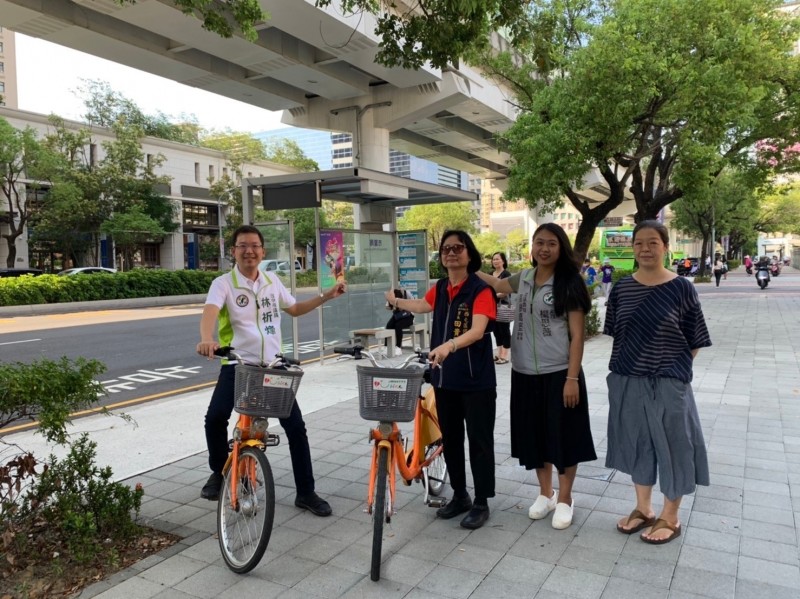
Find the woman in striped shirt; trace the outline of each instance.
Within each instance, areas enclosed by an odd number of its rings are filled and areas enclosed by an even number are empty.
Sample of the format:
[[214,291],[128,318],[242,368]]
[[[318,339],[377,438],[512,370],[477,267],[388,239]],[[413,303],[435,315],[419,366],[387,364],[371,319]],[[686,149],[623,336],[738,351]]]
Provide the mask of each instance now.
[[[697,485],[709,485],[709,472],[705,445],[691,386],[693,360],[700,348],[709,347],[711,343],[697,294],[691,282],[677,275],[663,266],[669,238],[667,229],[658,221],[642,221],[633,231],[633,249],[639,268],[634,274],[619,281],[608,298],[604,333],[614,338],[608,379],[609,405],[607,466],[631,475],[636,491],[636,508],[617,524],[618,532],[630,534],[643,530],[640,539],[651,544],[663,544],[680,536],[681,528],[678,513],[683,495],[693,493]],[[650,500],[657,477],[664,497],[664,506],[657,519]]]

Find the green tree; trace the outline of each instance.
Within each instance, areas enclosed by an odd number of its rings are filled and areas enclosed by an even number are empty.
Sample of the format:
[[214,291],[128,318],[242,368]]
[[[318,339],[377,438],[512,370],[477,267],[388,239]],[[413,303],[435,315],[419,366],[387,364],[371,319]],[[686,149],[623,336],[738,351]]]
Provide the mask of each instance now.
[[515,229],[506,234],[505,240],[505,244],[509,251],[509,259],[521,260],[526,259],[529,253],[529,240],[527,235],[520,229]]
[[346,229],[352,229],[354,226],[354,203],[340,201],[322,200],[322,210],[325,214],[325,219],[329,224],[330,227]]
[[769,233],[783,233],[800,234],[800,187],[796,184],[789,184],[779,188],[773,193],[765,197],[760,209],[760,217],[755,226],[758,231]]
[[438,249],[443,234],[448,230],[460,229],[472,234],[476,232],[475,225],[476,214],[468,202],[452,202],[450,203],[416,205],[407,210],[397,223],[397,230],[426,230],[428,234],[428,240],[429,250],[434,251]]
[[82,116],[86,123],[108,128],[112,128],[119,123],[140,129],[142,135],[149,136],[192,145],[198,145],[201,129],[194,115],[181,115],[178,124],[162,112],[152,115],[145,114],[135,102],[112,88],[107,82],[99,80],[84,80],[78,89],[87,112]]
[[[637,207],[636,220],[654,218],[662,208],[684,196],[704,197],[718,174],[728,167],[767,174],[773,168],[751,151],[760,139],[780,140],[774,144],[782,148],[794,143],[800,122],[798,58],[789,55],[798,34],[798,22],[784,18],[773,11],[779,3],[769,0],[696,0],[619,0],[613,12],[592,31],[589,43],[570,54],[565,62],[568,75],[545,82],[519,83],[531,93],[519,96],[524,110],[506,137],[513,160],[507,194],[550,209],[567,198],[583,216],[576,240],[577,253],[584,256],[600,220],[622,203],[626,188],[633,194]],[[593,206],[577,195],[595,166],[605,192],[605,200]]]
[[26,189],[34,190],[41,188],[43,183],[48,181],[56,167],[56,158],[38,138],[35,131],[30,127],[20,130],[13,127],[4,119],[0,117],[0,198],[5,209],[5,223],[8,231],[1,234],[7,245],[7,267],[14,267],[16,263],[17,248],[16,243],[31,219],[36,208],[33,202],[27,201]]
[[279,164],[291,166],[296,168],[301,172],[310,172],[319,171],[318,163],[305,155],[303,151],[295,141],[287,138],[272,141],[266,145],[266,160]]
[[[471,51],[489,49],[491,32],[502,29],[514,38],[518,36],[524,38],[529,32],[527,15],[541,2],[512,0],[415,0],[413,9],[403,13],[392,3],[393,10],[385,10],[384,5],[376,0],[343,0],[340,5],[344,11],[353,12],[366,11],[375,14],[377,19],[376,33],[381,39],[380,49],[376,56],[376,61],[389,66],[400,66],[411,69],[420,69],[428,60],[434,67],[443,68],[458,64],[461,57]],[[316,5],[322,7],[330,6],[333,0],[317,0]]]
[[120,120],[111,124],[117,138],[102,144],[104,155],[101,160],[92,162],[84,150],[92,143],[88,130],[70,131],[59,117],[51,117],[53,131],[46,139],[47,147],[60,157],[46,202],[39,208],[34,236],[37,242],[50,243],[74,259],[77,265],[98,264],[99,239],[102,232],[102,224],[116,214],[123,214],[131,210],[138,210],[157,222],[163,232],[172,232],[179,226],[175,221],[175,208],[169,199],[156,192],[156,185],[168,183],[168,178],[156,175],[154,170],[163,158],[158,156],[145,157],[140,145],[141,129]]
[[[227,0],[223,3],[214,2],[209,0],[172,0],[173,4],[188,16],[195,17],[202,21],[202,27],[225,38],[233,37],[238,31],[246,39],[253,42],[258,41],[258,31],[255,27],[268,19],[268,14],[262,9],[258,0]],[[121,4],[134,4],[137,0],[116,0]]]
[[503,250],[503,245],[497,232],[493,231],[484,231],[474,237],[475,244],[481,256],[485,259],[490,258],[495,252]]
[[743,174],[729,169],[723,172],[705,192],[694,195],[685,195],[673,203],[672,207],[674,215],[673,225],[681,231],[703,240],[700,261],[700,274],[706,274],[706,257],[712,253],[712,242],[716,242],[736,228],[741,226],[741,217],[752,213],[752,208],[758,205],[758,199],[751,183],[747,181]]
[[134,263],[134,255],[136,251],[142,244],[161,241],[166,232],[158,221],[147,215],[141,207],[135,206],[124,212],[116,213],[110,216],[101,226],[101,231],[112,237],[114,241],[117,254],[122,256],[123,271],[131,269]]
[[241,164],[248,162],[253,162],[267,159],[266,149],[260,140],[245,132],[236,132],[228,130],[223,132],[206,132],[201,136],[200,145],[223,152],[233,169],[241,176]]

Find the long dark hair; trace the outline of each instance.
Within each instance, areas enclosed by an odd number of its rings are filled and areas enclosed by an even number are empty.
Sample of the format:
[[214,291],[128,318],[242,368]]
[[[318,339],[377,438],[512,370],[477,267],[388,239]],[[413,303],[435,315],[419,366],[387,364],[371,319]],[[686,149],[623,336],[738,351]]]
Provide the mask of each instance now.
[[451,236],[455,236],[465,245],[465,249],[468,253],[469,261],[467,268],[469,274],[479,271],[482,264],[482,260],[481,256],[469,234],[461,230],[449,230],[442,235],[439,246],[438,259],[440,265],[444,268],[441,258],[441,252],[446,239]]
[[[554,281],[553,285],[554,307],[556,315],[560,317],[569,311],[580,310],[587,314],[591,308],[591,302],[586,285],[580,273],[570,241],[562,228],[554,223],[544,223],[537,228],[532,236],[532,240],[542,231],[546,230],[556,236],[559,244],[559,256],[554,268]],[[532,265],[536,268],[537,264],[532,254],[531,259]]]

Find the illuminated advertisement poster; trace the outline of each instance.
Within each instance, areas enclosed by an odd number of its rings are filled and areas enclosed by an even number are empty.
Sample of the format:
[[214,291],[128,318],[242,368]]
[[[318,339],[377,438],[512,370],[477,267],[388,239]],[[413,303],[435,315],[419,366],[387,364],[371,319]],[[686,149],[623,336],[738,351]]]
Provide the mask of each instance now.
[[343,231],[320,231],[320,243],[322,259],[322,264],[321,285],[323,289],[333,286],[335,282],[345,281]]

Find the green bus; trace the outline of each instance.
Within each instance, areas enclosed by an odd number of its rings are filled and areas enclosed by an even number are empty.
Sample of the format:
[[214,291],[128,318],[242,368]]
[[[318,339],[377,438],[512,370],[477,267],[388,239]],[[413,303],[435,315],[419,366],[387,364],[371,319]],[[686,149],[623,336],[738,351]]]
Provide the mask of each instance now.
[[[599,258],[601,265],[605,258],[609,258],[610,262],[615,268],[629,270],[634,270],[634,256],[632,242],[633,227],[622,227],[610,228],[601,232]],[[683,257],[683,252],[667,252],[664,258],[665,268],[672,268],[672,263],[674,259]]]
[[601,231],[599,255],[601,266],[607,257],[615,268],[627,270],[632,270],[634,266],[634,258],[632,242],[633,227],[617,227],[605,229]]

